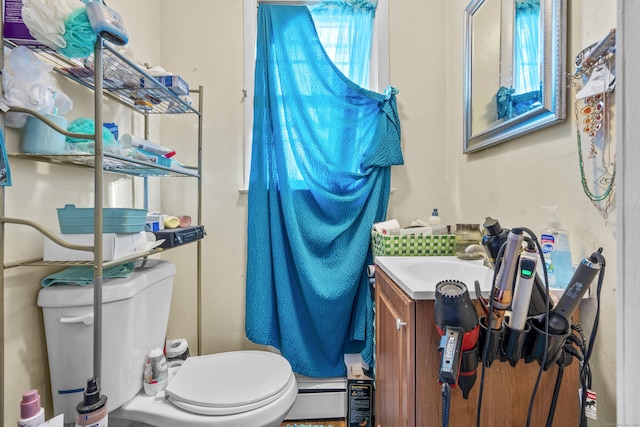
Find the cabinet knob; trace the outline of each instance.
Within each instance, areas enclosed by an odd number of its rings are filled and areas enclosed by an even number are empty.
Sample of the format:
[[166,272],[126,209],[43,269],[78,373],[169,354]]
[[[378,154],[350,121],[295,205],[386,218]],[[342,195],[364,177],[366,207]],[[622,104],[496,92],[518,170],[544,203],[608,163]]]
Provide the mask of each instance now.
[[397,330],[399,330],[403,327],[407,325],[407,322],[402,321],[400,318],[397,318],[396,321],[396,326]]

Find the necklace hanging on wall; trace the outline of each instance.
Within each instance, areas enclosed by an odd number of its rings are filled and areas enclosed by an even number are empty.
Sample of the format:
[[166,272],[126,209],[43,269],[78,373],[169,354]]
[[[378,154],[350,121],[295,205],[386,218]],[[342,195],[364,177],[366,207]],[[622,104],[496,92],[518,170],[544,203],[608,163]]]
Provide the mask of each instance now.
[[[583,190],[595,208],[602,212],[606,224],[608,218],[609,210],[614,194],[616,171],[616,164],[615,153],[611,145],[609,135],[609,120],[612,92],[615,85],[615,79],[609,70],[607,61],[601,61],[589,70],[584,76],[589,78],[587,82],[582,89],[577,92],[575,104],[575,115],[581,182]],[[583,147],[583,143],[588,141],[588,147]]]

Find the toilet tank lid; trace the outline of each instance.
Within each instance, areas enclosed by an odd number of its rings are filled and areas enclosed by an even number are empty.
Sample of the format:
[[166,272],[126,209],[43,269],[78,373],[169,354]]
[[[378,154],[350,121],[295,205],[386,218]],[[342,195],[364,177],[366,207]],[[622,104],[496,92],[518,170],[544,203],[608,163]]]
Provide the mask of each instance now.
[[[128,278],[116,279],[104,279],[102,289],[102,304],[131,298],[146,288],[167,278],[172,278],[175,274],[175,265],[167,261],[153,259],[147,261],[142,266],[140,260],[136,264],[136,269]],[[68,285],[55,285],[39,290],[37,305],[44,308],[86,306],[94,305],[93,290],[94,284],[86,286]]]

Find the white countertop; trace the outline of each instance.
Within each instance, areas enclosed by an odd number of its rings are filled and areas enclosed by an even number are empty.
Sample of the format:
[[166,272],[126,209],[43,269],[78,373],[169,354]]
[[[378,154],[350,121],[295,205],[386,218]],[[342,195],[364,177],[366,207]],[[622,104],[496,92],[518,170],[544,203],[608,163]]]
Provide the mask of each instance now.
[[377,256],[374,263],[387,274],[407,295],[416,300],[435,300],[435,285],[444,280],[457,280],[463,282],[467,287],[471,298],[476,299],[474,282],[479,280],[481,291],[489,293],[493,277],[493,270],[483,265],[483,260],[461,260],[454,256]]
[[[476,299],[474,281],[479,281],[481,290],[486,298],[490,295],[493,279],[493,269],[485,266],[483,259],[475,260],[461,260],[454,256],[379,256],[375,258],[376,267],[381,269],[411,298],[417,300],[435,300],[435,287],[438,282],[445,280],[458,280],[465,284],[472,299]],[[552,288],[549,291],[555,303],[564,294],[564,289]],[[589,299],[591,292],[587,292],[584,297]]]

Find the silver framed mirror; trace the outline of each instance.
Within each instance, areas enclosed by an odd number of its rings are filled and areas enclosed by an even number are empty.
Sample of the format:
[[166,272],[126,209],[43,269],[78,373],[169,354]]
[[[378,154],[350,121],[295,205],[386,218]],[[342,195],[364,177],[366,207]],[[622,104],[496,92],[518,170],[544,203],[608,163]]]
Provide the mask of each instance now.
[[465,10],[464,81],[464,130],[463,153],[471,153],[563,121],[566,113],[565,99],[566,95],[565,75],[566,67],[566,0],[472,0]]

